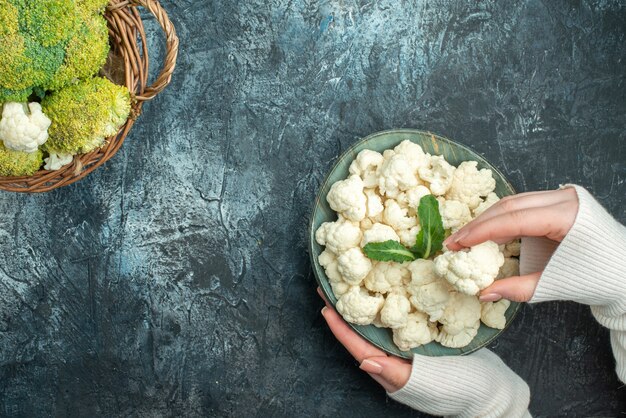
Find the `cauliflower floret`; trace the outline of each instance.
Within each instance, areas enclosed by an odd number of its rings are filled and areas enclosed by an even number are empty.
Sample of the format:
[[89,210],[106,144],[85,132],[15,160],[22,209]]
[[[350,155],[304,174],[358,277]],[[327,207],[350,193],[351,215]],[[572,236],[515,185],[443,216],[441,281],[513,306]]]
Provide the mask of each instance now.
[[383,294],[389,292],[397,287],[402,286],[403,282],[409,278],[410,274],[406,267],[401,264],[392,262],[375,262],[369,274],[364,280],[364,286],[370,291]]
[[426,259],[418,259],[413,261],[406,266],[411,275],[411,280],[407,287],[408,292],[413,295],[416,294],[421,286],[437,281],[438,277],[435,272],[434,262]]
[[369,150],[366,149],[360,152],[350,166],[349,169],[350,174],[357,175],[361,177],[366,188],[372,188],[378,186],[379,179],[377,173],[378,168],[383,164],[383,155],[375,151]]
[[429,163],[429,155],[424,152],[421,146],[409,140],[404,140],[398,145],[394,148],[394,153],[404,155],[407,159],[412,169],[413,173],[417,173],[418,169],[427,166]]
[[381,197],[376,192],[374,189],[365,189],[364,193],[366,197],[366,215],[368,218],[372,218],[382,214],[384,208]]
[[339,298],[350,289],[350,285],[344,281],[338,269],[338,265],[337,256],[328,250],[325,250],[319,255],[318,260],[321,266],[325,269],[325,273],[329,281],[335,297]]
[[37,151],[39,146],[45,143],[48,138],[48,129],[51,125],[51,121],[42,111],[42,106],[38,103],[28,103],[30,104],[10,102],[4,104],[0,121],[0,138],[4,143],[5,147],[12,150],[33,153]]
[[494,191],[496,184],[492,175],[492,171],[488,169],[477,170],[477,161],[466,161],[461,163],[454,172],[452,183],[446,195],[446,199],[459,201],[467,204],[473,211],[482,201],[481,197],[485,196]]
[[442,325],[440,332],[436,339],[439,342],[444,346],[454,348],[459,348],[468,345],[476,335],[480,326],[481,308],[480,303],[476,297],[453,292],[443,314],[438,320]]
[[372,264],[369,258],[365,256],[360,248],[356,247],[357,248],[352,248],[344,252],[337,258],[338,264],[338,270],[345,282],[351,285],[360,285],[363,280],[369,273],[372,268]]
[[390,240],[399,241],[399,237],[393,228],[387,225],[380,223],[376,223],[371,226],[371,228],[363,232],[363,237],[361,241],[361,247],[364,247],[368,244],[372,242],[384,242]]
[[473,216],[476,217],[480,216],[481,214],[500,200],[498,196],[493,192],[490,192],[486,197],[474,210],[473,208]]
[[417,225],[417,217],[409,216],[406,208],[401,208],[396,200],[390,199],[385,200],[385,209],[383,213],[383,219],[385,223],[393,228],[397,231],[402,230],[409,229]]
[[408,318],[408,314],[411,309],[411,306],[409,301],[404,294],[400,294],[392,293],[387,296],[384,305],[380,312],[380,319],[382,324],[386,327],[393,329],[403,327],[406,325]]
[[481,312],[481,321],[487,326],[491,328],[500,329],[504,329],[506,323],[506,319],[505,314],[507,310],[510,305],[510,301],[505,299],[501,299],[500,301],[494,302],[490,302],[482,303]]
[[406,207],[414,209],[418,209],[421,198],[432,193],[427,186],[421,185],[417,186],[417,187],[410,189],[405,192],[399,194],[396,199],[398,203],[401,207]]
[[362,179],[358,175],[353,175],[345,180],[338,181],[332,185],[327,196],[327,200],[331,208],[335,211],[343,214],[346,219],[357,222],[361,221],[366,216],[366,197],[363,191],[364,187]]
[[452,183],[455,171],[455,167],[451,165],[441,156],[431,156],[429,160],[429,164],[419,169],[419,177],[430,185],[430,190],[433,195],[438,196],[444,195],[449,189]]
[[500,268],[504,262],[504,257],[500,251],[498,245],[492,241],[488,241],[472,247],[458,252],[449,251],[435,258],[435,273],[439,276],[444,278],[460,292],[469,295],[475,295],[492,283],[497,276]]
[[348,292],[341,296],[336,305],[337,310],[347,322],[359,325],[368,325],[373,322],[383,305],[385,300],[382,295],[371,296],[366,289],[354,285]]
[[515,240],[506,244],[503,252],[505,257],[519,257],[520,255],[521,245],[521,241],[519,240]]
[[472,220],[471,212],[468,206],[464,203],[453,200],[444,200],[443,198],[439,198],[439,209],[441,216],[444,229],[450,229],[453,233]]
[[364,232],[370,229],[371,229],[374,224],[370,218],[364,218],[359,224],[362,231]]
[[500,269],[496,280],[503,278],[511,277],[519,275],[519,260],[515,258],[509,258],[505,257],[504,262]]
[[393,198],[397,196],[400,192],[416,187],[419,183],[418,179],[414,172],[412,162],[403,154],[397,154],[391,150],[386,150],[383,154],[384,160],[377,172],[379,176],[379,182],[378,184],[380,192],[388,197]]
[[417,225],[409,229],[398,231],[397,233],[400,239],[400,241],[404,246],[411,247],[416,244],[416,237],[422,228],[418,225]]
[[449,300],[451,289],[449,284],[444,279],[437,279],[436,281],[420,286],[413,286],[411,290],[415,293],[410,298],[410,302],[416,309],[429,315],[429,320],[433,322],[437,321],[441,318]]
[[64,166],[68,164],[72,163],[74,157],[70,154],[58,153],[51,152],[48,157],[44,159],[45,164],[44,169],[49,170],[58,170]]
[[408,351],[413,348],[429,343],[437,337],[438,331],[434,323],[429,323],[426,315],[420,312],[416,312],[408,315],[407,321],[406,325],[400,328],[393,329],[393,340],[397,347],[402,351]]
[[362,233],[358,223],[351,222],[344,219],[340,219],[335,222],[326,222],[321,225],[316,232],[316,240],[319,245],[325,245],[327,249],[336,254],[339,254],[351,248],[358,247],[362,237]]

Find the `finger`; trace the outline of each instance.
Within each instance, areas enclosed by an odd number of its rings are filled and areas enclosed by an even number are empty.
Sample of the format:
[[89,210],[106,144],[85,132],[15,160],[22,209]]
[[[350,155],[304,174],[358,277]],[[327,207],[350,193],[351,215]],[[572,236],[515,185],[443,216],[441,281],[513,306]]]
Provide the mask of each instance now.
[[500,244],[508,242],[512,239],[527,236],[543,236],[560,242],[572,225],[567,221],[571,217],[568,213],[572,208],[568,201],[545,207],[524,209],[502,214],[482,222],[471,225],[467,225],[452,238],[450,242],[446,244],[448,249],[455,251],[465,247],[470,247],[489,240],[494,241]]
[[409,379],[411,372],[411,364],[407,361],[394,357],[388,357],[370,357],[364,360],[361,364],[361,368],[374,376],[381,377],[384,382],[387,386],[382,383],[378,380],[377,381],[383,385],[388,392],[393,392],[398,390],[404,386]]
[[324,301],[328,306],[328,301],[326,297],[322,291],[320,287],[317,287],[317,292],[319,295]]
[[331,331],[337,339],[352,355],[360,364],[366,357],[381,356],[387,356],[384,352],[371,344],[361,337],[353,330],[347,324],[334,309],[328,306],[321,311]]
[[548,206],[565,201],[570,199],[569,193],[563,193],[563,190],[552,190],[548,191],[530,192],[505,197],[501,199],[472,221],[472,222],[479,221],[481,222],[504,213],[535,207]]
[[385,390],[386,391],[390,393],[396,391],[396,389],[390,384],[381,376],[376,374],[370,373],[368,373],[372,379],[373,379],[382,386]]
[[502,299],[502,298],[517,302],[526,302],[530,300],[534,294],[536,288],[542,272],[537,272],[531,274],[520,276],[515,276],[498,280],[481,292],[479,299],[482,302],[493,302]]

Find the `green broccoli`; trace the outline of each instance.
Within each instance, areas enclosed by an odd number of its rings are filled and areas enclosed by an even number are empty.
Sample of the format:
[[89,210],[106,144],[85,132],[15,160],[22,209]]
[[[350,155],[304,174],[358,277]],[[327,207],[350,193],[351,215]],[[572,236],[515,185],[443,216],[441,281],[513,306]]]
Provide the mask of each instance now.
[[130,113],[130,93],[126,87],[117,85],[105,78],[95,77],[68,86],[45,97],[42,102],[43,111],[51,119],[52,123],[48,131],[50,137],[43,147],[50,152],[76,154],[89,152],[103,145],[105,138],[116,134],[120,126],[124,124]]
[[0,0],[0,90],[0,103],[8,101],[26,101],[33,92],[60,88],[78,79],[94,76],[104,64],[109,49],[106,22],[100,14],[104,0]]
[[43,162],[43,154],[41,150],[31,153],[29,153],[7,149],[0,140],[0,176],[30,176],[39,170]]

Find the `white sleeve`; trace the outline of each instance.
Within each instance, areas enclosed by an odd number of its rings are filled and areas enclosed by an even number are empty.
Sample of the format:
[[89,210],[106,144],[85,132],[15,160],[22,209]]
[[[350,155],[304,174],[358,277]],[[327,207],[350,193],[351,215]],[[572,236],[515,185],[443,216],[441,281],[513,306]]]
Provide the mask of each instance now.
[[610,329],[612,347],[616,362],[616,372],[621,382],[626,382],[626,228],[614,219],[584,188],[574,185],[566,185],[576,190],[579,202],[579,209],[574,225],[560,244],[541,238],[523,238],[520,261],[520,273],[525,274],[543,270],[541,277],[531,303],[556,300],[569,300],[591,306],[592,315],[604,326]]
[[530,398],[529,387],[522,379],[503,363],[499,357],[487,349],[482,349],[474,353],[464,356],[436,357],[414,356],[411,375],[405,386],[398,391],[388,394],[391,398],[412,408],[437,416],[474,417],[478,416],[494,418],[499,417],[531,417],[527,410]]

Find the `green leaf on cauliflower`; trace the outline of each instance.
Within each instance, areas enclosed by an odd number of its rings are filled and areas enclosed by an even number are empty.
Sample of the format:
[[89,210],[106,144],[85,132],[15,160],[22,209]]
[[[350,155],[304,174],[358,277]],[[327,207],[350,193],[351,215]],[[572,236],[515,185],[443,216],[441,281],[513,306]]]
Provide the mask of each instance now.
[[390,261],[402,263],[402,262],[415,260],[416,256],[399,242],[393,240],[389,240],[384,242],[376,242],[368,243],[363,249],[368,258],[379,261]]
[[416,238],[416,243],[411,249],[417,258],[422,258],[426,259],[442,249],[442,245],[445,238],[445,232],[439,210],[439,203],[435,197],[431,195],[427,195],[421,198],[418,209],[418,214],[421,228]]

